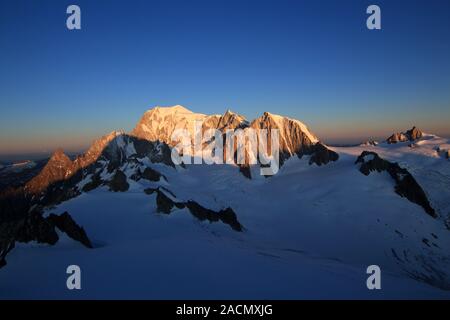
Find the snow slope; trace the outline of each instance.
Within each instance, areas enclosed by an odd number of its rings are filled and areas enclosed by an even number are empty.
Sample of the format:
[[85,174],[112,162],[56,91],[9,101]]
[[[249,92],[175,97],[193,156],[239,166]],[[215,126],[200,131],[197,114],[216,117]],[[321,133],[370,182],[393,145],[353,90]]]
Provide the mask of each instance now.
[[3,173],[16,173],[24,170],[27,169],[33,168],[37,164],[33,161],[23,161],[25,162],[12,163],[14,164],[4,166],[0,164],[0,169],[4,168],[3,169]]
[[[173,168],[160,164],[151,165],[167,177],[167,182],[130,181],[130,190],[124,193],[111,193],[104,187],[84,194],[47,211],[58,213],[68,210],[77,223],[84,227],[96,248],[90,250],[67,238],[52,247],[33,244],[21,244],[8,255],[8,265],[0,270],[0,298],[92,298],[223,299],[384,298],[450,298],[450,232],[444,225],[445,215],[449,213],[449,161],[433,151],[438,145],[449,144],[446,139],[430,136],[411,147],[405,144],[333,148],[340,156],[339,161],[320,167],[308,164],[308,157],[290,158],[276,175],[269,178],[260,177],[255,169],[252,180],[245,178],[236,168],[226,165],[194,165],[184,168]],[[394,181],[385,173],[361,174],[354,162],[363,149],[375,151],[382,157],[407,167],[425,190],[441,218],[433,219],[419,206],[393,192]],[[241,233],[220,222],[213,223],[197,221],[186,209],[175,210],[169,215],[156,213],[155,195],[147,195],[142,190],[160,185],[166,187],[180,200],[194,200],[214,211],[231,205],[245,231]],[[67,291],[65,268],[71,264],[78,264],[82,271],[82,291]],[[376,291],[366,289],[366,267],[373,264],[380,265],[382,272],[382,290]]]

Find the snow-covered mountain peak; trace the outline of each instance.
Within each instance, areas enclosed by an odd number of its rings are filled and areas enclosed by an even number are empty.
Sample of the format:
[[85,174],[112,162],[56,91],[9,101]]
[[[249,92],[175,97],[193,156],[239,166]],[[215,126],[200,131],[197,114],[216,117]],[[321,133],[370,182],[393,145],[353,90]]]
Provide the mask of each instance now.
[[171,136],[175,129],[184,129],[193,134],[194,126],[195,121],[204,121],[208,117],[203,114],[193,112],[180,105],[177,105],[172,107],[156,107],[150,110],[145,113],[131,133],[135,137],[151,141],[160,141],[172,145]]
[[177,113],[192,114],[193,112],[185,107],[181,105],[175,105],[173,106],[157,106],[147,111],[146,113],[157,113],[163,115],[167,115],[175,113]]
[[223,131],[223,130],[240,128],[248,126],[248,122],[245,117],[232,111],[229,109],[221,116],[219,116],[219,121],[215,128]]
[[312,133],[304,123],[298,120],[268,112],[264,112],[262,116],[254,120],[252,123],[261,128],[267,127],[270,128],[277,128],[280,130],[280,134],[284,134],[288,135],[292,132],[291,128],[295,128],[299,130],[308,138],[311,143],[318,143],[319,139]]

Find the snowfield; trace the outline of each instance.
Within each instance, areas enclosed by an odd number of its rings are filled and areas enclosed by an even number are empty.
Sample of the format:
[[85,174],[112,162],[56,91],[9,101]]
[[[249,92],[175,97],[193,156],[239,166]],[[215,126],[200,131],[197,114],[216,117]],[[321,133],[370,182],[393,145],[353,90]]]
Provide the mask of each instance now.
[[[8,264],[0,270],[0,298],[67,299],[149,298],[154,299],[296,299],[347,298],[380,299],[450,298],[450,232],[445,224],[450,214],[450,162],[437,151],[437,147],[450,144],[448,139],[428,135],[411,147],[406,143],[330,148],[339,154],[339,160],[324,166],[308,165],[308,156],[290,158],[275,176],[267,178],[258,175],[260,168],[252,168],[252,180],[244,177],[233,165],[191,165],[184,168],[173,168],[160,164],[150,164],[168,179],[157,182],[127,180],[131,188],[126,192],[111,192],[105,187],[88,192],[47,211],[59,214],[67,210],[77,223],[84,227],[95,248],[90,250],[61,233],[61,241],[54,246],[20,243],[8,256]],[[433,219],[421,207],[394,193],[394,180],[385,172],[363,175],[354,161],[364,150],[373,151],[383,158],[408,169],[425,191],[439,218]],[[144,188],[164,186],[180,200],[193,200],[210,209],[217,210],[231,206],[246,231],[238,233],[222,222],[209,223],[196,220],[187,209],[174,209],[170,215],[156,213],[156,194],[146,195]],[[80,265],[82,275],[82,290],[66,289],[66,267],[72,264]],[[366,286],[366,267],[373,264],[381,266],[381,290],[368,290]]]
[[5,166],[0,164],[0,169],[3,169],[2,173],[18,172],[22,171],[26,169],[32,168],[37,165],[36,164],[34,161],[23,161],[25,162],[14,163],[10,165],[5,165]]

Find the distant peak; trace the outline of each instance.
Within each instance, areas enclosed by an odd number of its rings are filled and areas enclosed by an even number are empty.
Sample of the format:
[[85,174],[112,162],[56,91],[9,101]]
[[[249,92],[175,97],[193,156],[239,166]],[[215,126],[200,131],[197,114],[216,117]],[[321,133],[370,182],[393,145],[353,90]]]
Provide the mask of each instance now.
[[223,116],[224,117],[230,117],[230,118],[232,117],[237,118],[243,120],[245,120],[245,117],[229,109],[227,109]]
[[388,138],[385,140],[390,144],[400,142],[413,141],[419,139],[423,137],[423,132],[415,126],[414,125],[411,129],[404,132],[397,132],[393,134]]
[[72,163],[72,161],[64,152],[62,148],[57,148],[50,158],[47,165],[52,164],[50,165],[54,165],[56,164],[60,165],[61,163],[68,166]]
[[51,159],[56,159],[67,158],[69,157],[65,154],[63,149],[61,148],[57,148],[53,153],[51,157]]
[[192,113],[192,111],[188,109],[181,105],[175,105],[173,106],[157,106],[147,111],[148,112],[157,111],[155,112],[172,113]]

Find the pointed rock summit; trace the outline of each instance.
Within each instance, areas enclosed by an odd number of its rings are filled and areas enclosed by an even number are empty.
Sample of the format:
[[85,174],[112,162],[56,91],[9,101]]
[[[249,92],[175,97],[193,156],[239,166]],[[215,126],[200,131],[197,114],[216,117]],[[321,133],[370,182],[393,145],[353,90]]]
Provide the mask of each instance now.
[[416,127],[415,126],[411,129],[405,132],[395,133],[388,138],[386,139],[387,143],[392,144],[400,142],[413,141],[422,138],[423,134],[423,132]]
[[422,138],[423,134],[421,130],[420,130],[414,126],[412,129],[407,131],[406,134],[406,135],[411,141],[416,140]]
[[72,172],[73,167],[73,163],[71,159],[65,154],[63,150],[59,148],[53,154],[50,158],[48,162],[39,174],[26,184],[25,189],[29,192],[34,193],[38,193],[48,187],[52,183],[66,179]]
[[232,129],[243,128],[247,127],[249,124],[245,117],[236,113],[235,113],[228,109],[219,119],[219,120],[218,124],[214,127],[222,131],[224,131],[228,129]]

